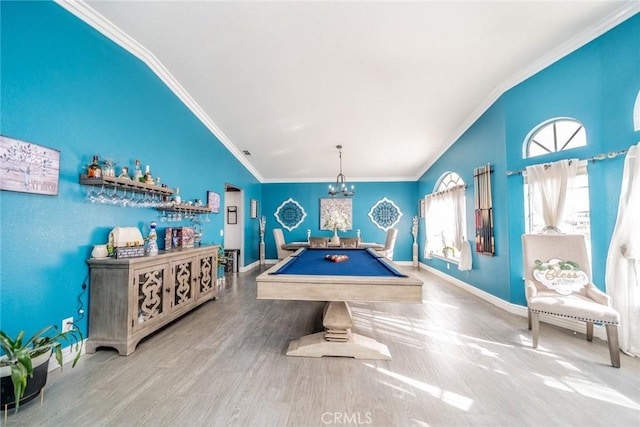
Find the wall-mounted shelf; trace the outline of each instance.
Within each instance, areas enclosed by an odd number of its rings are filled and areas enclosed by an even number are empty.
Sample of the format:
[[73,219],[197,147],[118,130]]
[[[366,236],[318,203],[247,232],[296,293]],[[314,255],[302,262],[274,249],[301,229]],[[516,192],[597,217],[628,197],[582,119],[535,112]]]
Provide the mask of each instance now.
[[183,203],[181,204],[172,204],[171,206],[167,206],[157,207],[157,210],[161,211],[174,212],[187,212],[194,213],[207,214],[212,213],[212,209],[207,206],[197,206]]
[[106,176],[99,178],[88,177],[84,174],[80,174],[80,184],[94,186],[103,186],[113,188],[113,187],[120,188],[135,192],[142,193],[158,194],[168,196],[174,195],[174,190],[170,188],[144,183],[130,179]]

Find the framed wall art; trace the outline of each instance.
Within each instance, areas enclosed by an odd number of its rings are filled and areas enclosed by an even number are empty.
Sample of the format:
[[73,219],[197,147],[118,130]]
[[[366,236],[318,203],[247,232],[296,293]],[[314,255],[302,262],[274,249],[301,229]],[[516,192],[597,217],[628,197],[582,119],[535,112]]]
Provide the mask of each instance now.
[[331,218],[336,216],[346,221],[345,230],[350,230],[353,228],[352,215],[352,199],[320,198],[320,230],[328,230],[333,231],[333,227],[331,225]]
[[207,194],[207,206],[212,209],[212,213],[219,213],[220,207],[220,194],[212,191],[208,191]]
[[250,202],[250,218],[258,218],[258,201],[255,199],[251,199]]
[[227,224],[237,224],[237,206],[228,206],[227,209]]
[[4,190],[47,195],[58,195],[60,151],[44,147],[39,145],[0,135],[0,190]]

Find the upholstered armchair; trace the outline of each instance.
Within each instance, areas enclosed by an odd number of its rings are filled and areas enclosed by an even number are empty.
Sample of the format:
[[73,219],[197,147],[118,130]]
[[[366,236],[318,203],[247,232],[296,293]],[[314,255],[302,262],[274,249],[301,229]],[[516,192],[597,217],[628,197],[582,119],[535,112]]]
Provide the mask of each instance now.
[[385,243],[384,248],[380,250],[376,251],[376,252],[392,261],[393,259],[394,249],[397,237],[398,230],[394,228],[387,229],[387,231]]
[[309,247],[312,248],[328,248],[329,238],[321,237],[309,237]]
[[273,229],[274,238],[277,251],[278,260],[282,260],[286,258],[290,255],[296,251],[292,250],[284,249],[283,246],[285,243],[284,235],[282,229],[278,228]]
[[620,320],[620,315],[612,306],[611,298],[592,283],[591,271],[584,238],[582,235],[555,234],[524,234],[522,240],[526,297],[527,301],[529,328],[532,332],[532,345],[535,349],[538,345],[540,314],[553,316],[586,322],[586,339],[592,341],[594,323],[603,323],[606,328],[611,363],[615,368],[620,368],[620,356],[618,340],[618,327]]
[[361,240],[357,237],[340,237],[340,247],[343,248],[357,248],[359,245],[359,240]]

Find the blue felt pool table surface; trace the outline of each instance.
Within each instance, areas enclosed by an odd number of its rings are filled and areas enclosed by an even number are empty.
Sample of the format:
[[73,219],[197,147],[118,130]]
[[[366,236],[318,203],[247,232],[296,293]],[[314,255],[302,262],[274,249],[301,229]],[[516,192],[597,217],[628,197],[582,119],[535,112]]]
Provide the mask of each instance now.
[[[365,276],[376,277],[407,277],[392,266],[382,257],[371,249],[312,248],[307,248],[295,253],[289,261],[271,274],[298,275]],[[340,262],[334,262],[325,258],[328,255],[348,255],[348,260]]]

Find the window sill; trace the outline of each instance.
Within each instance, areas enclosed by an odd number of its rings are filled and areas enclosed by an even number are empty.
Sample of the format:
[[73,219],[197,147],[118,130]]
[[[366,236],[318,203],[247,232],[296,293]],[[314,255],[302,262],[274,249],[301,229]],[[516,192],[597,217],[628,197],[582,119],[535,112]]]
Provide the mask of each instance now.
[[443,256],[435,253],[431,253],[431,258],[435,258],[438,259],[457,265],[459,264],[459,259],[452,258]]

